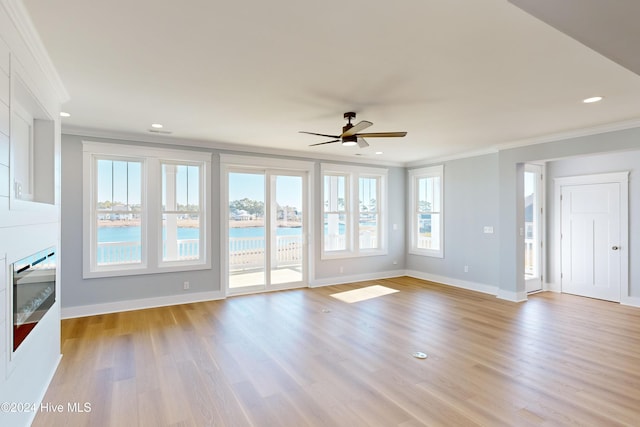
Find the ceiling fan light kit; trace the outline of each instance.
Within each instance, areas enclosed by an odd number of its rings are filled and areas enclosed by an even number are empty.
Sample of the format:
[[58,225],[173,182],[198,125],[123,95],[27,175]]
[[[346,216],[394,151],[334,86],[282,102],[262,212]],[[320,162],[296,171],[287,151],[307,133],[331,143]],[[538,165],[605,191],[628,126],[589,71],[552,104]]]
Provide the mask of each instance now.
[[309,145],[314,146],[329,144],[339,142],[344,146],[353,146],[357,145],[361,148],[365,148],[369,146],[364,137],[374,138],[389,137],[402,137],[406,136],[407,132],[386,132],[364,133],[359,132],[373,125],[373,123],[365,120],[354,125],[350,121],[356,117],[356,112],[345,112],[343,116],[348,122],[342,129],[342,133],[339,135],[335,135],[316,133],[312,132],[300,131],[302,133],[333,138],[333,140]]

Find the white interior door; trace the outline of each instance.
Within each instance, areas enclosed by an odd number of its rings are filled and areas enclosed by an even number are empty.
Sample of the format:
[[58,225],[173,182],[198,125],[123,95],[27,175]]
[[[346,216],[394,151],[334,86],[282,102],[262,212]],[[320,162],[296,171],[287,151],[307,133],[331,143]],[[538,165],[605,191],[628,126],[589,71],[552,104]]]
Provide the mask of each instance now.
[[567,185],[561,187],[561,284],[562,292],[612,301],[619,302],[621,295],[621,255],[626,249],[621,242],[625,241],[621,232],[621,195],[621,183],[595,183],[593,184]]

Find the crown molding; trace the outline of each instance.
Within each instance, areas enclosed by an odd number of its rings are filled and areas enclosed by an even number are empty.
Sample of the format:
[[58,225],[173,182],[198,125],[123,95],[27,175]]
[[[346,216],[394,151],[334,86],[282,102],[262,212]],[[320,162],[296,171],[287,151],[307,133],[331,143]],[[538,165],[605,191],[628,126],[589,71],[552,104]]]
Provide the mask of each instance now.
[[640,118],[604,124],[590,127],[571,130],[518,140],[493,145],[484,149],[463,152],[454,155],[421,159],[419,160],[405,163],[404,166],[408,168],[413,168],[438,163],[497,153],[501,151],[541,144],[606,133],[636,128],[640,128]]
[[408,162],[403,165],[407,168],[413,168],[431,165],[431,164],[442,163],[449,161],[462,159],[481,156],[485,155],[494,154],[498,152],[497,148],[492,146],[487,148],[477,150],[467,151],[464,152],[446,156],[427,158],[420,160]]
[[404,163],[380,160],[369,157],[331,155],[323,154],[314,154],[302,151],[270,148],[240,144],[225,143],[210,141],[181,138],[173,136],[146,134],[113,131],[64,125],[62,125],[62,134],[84,137],[108,139],[123,141],[150,143],[197,148],[202,148],[231,153],[245,153],[255,155],[263,155],[308,159],[323,161],[333,161],[345,163],[376,165],[392,167],[403,167]]
[[500,151],[534,145],[571,139],[605,133],[631,129],[640,127],[640,118],[636,118],[628,120],[610,123],[583,128],[544,135],[495,145],[496,151]]
[[46,78],[55,92],[56,96],[60,103],[67,102],[70,97],[40,37],[38,32],[33,23],[26,8],[21,0],[0,0],[6,11],[10,19],[18,31],[25,44],[27,49]]

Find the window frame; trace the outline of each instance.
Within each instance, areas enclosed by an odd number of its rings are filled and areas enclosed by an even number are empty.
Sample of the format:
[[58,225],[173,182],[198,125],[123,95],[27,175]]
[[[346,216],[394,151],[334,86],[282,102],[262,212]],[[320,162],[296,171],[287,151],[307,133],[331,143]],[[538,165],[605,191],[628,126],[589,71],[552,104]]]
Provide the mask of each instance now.
[[[202,208],[205,195],[203,192],[204,182],[203,183],[204,169],[202,162],[180,160],[178,159],[159,159],[160,181],[160,196],[159,217],[160,225],[157,230],[158,234],[158,265],[162,267],[175,267],[187,265],[200,265],[205,256],[205,247],[204,243],[208,240],[205,239],[205,232],[207,228],[205,222],[206,211]],[[163,207],[162,202],[163,194],[162,181],[163,165],[184,166],[195,166],[199,167],[198,180],[198,189],[199,209],[197,212],[200,219],[199,230],[199,239],[198,248],[199,255],[197,260],[164,260],[163,247],[164,243],[163,238],[163,230],[162,219],[163,215],[174,213],[174,211],[168,211]],[[196,211],[183,211],[188,214]],[[175,211],[176,214],[181,211]]]
[[[383,240],[381,225],[381,219],[380,202],[382,195],[382,188],[381,190],[382,180],[379,175],[370,175],[365,173],[363,174],[359,174],[358,179],[358,191],[357,210],[355,214],[357,215],[356,221],[358,224],[358,233],[357,237],[358,247],[360,251],[376,251],[382,248],[384,239]],[[360,195],[360,187],[362,179],[376,179],[376,209],[374,213],[376,220],[376,246],[373,248],[360,248],[360,241],[361,237],[360,234],[360,225],[361,215],[364,213],[371,215],[371,211],[365,211],[361,210],[361,204],[359,199]]]
[[[323,222],[321,239],[322,243],[322,254],[328,253],[333,255],[337,255],[341,253],[349,252],[352,245],[352,240],[351,236],[352,232],[352,216],[353,214],[350,209],[351,192],[350,189],[351,185],[350,183],[351,177],[346,173],[331,171],[322,174],[322,201],[323,205],[322,210],[322,222]],[[339,216],[344,215],[345,221],[345,246],[343,249],[327,250],[326,245],[324,229],[324,216],[333,214],[337,214]],[[327,210],[324,205],[326,192],[325,189],[325,181],[327,177],[344,178],[344,197],[343,210]]]
[[[409,230],[410,235],[409,242],[409,254],[425,256],[437,258],[444,258],[444,165],[437,165],[416,169],[408,170],[409,191],[410,203],[408,216]],[[418,181],[425,178],[440,178],[439,205],[440,209],[438,211],[430,210],[429,213],[437,213],[439,216],[440,244],[438,249],[419,248],[417,244],[418,239],[419,229],[415,216],[423,211],[419,211],[419,186]]]
[[[386,255],[388,251],[387,244],[388,240],[387,213],[388,208],[387,201],[388,169],[337,164],[321,163],[321,193],[322,213],[320,217],[321,243],[321,260]],[[345,198],[346,222],[345,227],[346,233],[345,240],[347,244],[345,250],[325,251],[324,215],[325,185],[324,187],[325,176],[345,176]],[[360,178],[369,178],[377,179],[377,233],[378,248],[360,248],[360,205],[359,201],[360,189]]]
[[[211,162],[212,153],[193,151],[146,147],[89,141],[83,141],[83,278],[94,278],[158,273],[180,271],[211,269],[211,251],[208,247],[211,241],[211,202],[210,198]],[[141,162],[141,259],[141,264],[116,264],[98,267],[96,258],[97,244],[96,200],[98,193],[97,163],[99,159]],[[199,249],[200,255],[198,260],[182,260],[162,261],[162,163],[200,165],[200,185],[199,192],[202,218],[201,223]]]

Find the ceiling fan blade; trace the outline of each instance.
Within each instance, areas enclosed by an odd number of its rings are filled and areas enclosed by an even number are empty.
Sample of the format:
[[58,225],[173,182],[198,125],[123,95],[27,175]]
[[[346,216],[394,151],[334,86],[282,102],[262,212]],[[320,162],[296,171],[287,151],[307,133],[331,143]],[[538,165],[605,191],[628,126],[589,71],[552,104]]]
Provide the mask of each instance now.
[[363,139],[365,138],[358,137],[357,139],[357,143],[360,148],[365,148],[369,146],[369,145],[366,140]]
[[299,133],[301,133],[313,135],[328,137],[334,138],[338,138],[341,136],[336,135],[332,135],[317,133],[303,131],[299,131]]
[[365,129],[373,125],[373,123],[368,121],[361,121],[346,131],[342,133],[339,137],[341,138],[346,136],[350,136],[354,135],[360,131]]
[[372,137],[376,138],[377,137],[403,137],[407,135],[407,132],[380,132],[376,133],[358,133],[357,136],[362,137],[368,137],[368,138]]
[[338,142],[341,140],[339,139],[334,140],[320,143],[319,143],[308,145],[311,146],[315,146],[327,144]]

